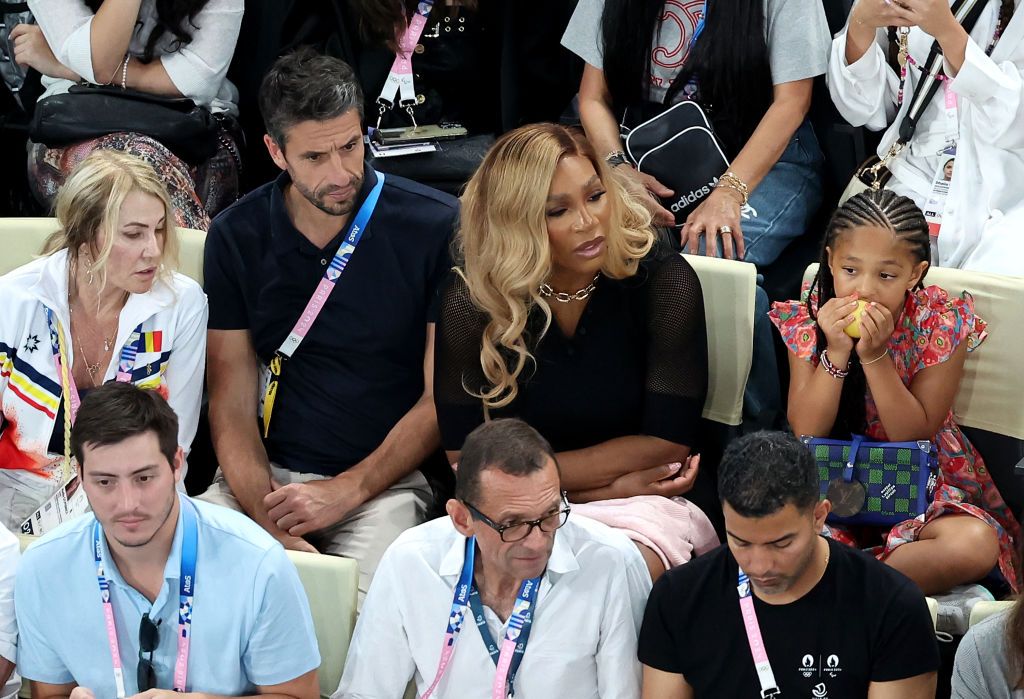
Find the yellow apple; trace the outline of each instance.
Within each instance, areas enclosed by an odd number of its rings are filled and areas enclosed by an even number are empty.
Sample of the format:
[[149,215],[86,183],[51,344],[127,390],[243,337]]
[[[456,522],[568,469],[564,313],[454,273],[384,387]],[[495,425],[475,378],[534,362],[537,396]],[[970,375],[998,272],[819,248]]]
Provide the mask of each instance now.
[[864,312],[867,302],[863,300],[856,300],[857,306],[855,310],[853,311],[854,319],[849,325],[844,328],[844,332],[850,337],[856,339],[860,338],[860,321],[861,317]]

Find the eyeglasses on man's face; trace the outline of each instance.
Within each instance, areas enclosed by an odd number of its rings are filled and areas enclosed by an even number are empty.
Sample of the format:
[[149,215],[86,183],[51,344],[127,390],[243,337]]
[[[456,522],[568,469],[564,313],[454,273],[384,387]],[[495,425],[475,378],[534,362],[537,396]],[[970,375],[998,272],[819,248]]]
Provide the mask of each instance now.
[[561,495],[561,508],[539,519],[503,524],[496,523],[467,501],[462,502],[469,510],[474,518],[483,522],[498,533],[502,541],[506,543],[514,543],[526,539],[536,526],[543,532],[552,532],[565,524],[571,511],[565,491]]

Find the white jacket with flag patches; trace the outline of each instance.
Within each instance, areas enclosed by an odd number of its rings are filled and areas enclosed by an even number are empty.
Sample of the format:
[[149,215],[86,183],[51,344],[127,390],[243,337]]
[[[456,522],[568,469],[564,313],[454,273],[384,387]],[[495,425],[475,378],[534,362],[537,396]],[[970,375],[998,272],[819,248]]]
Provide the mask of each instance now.
[[[61,475],[59,455],[47,454],[62,395],[61,383],[54,359],[45,309],[50,308],[65,337],[69,339],[68,263],[66,250],[38,259],[0,277],[0,408],[0,475],[6,476],[3,480],[36,497],[41,505],[58,486]],[[103,381],[115,380],[120,349],[127,343],[135,328],[141,324],[143,336],[131,378],[136,385],[161,391],[179,418],[179,444],[188,450],[196,433],[204,378],[208,310],[206,296],[197,282],[175,272],[168,281],[158,277],[149,292],[130,295],[120,315],[115,349]],[[73,365],[75,348],[70,340],[67,344],[68,359]]]

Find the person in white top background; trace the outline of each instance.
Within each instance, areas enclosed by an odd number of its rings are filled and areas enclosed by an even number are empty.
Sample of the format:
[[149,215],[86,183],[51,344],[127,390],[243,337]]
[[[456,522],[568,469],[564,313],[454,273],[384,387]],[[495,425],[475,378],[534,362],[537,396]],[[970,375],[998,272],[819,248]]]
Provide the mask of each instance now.
[[[931,217],[934,264],[1009,275],[1024,275],[1024,199],[1020,184],[1024,179],[1024,32],[1024,13],[1019,12],[1019,0],[979,0],[984,6],[970,33],[955,19],[947,0],[859,0],[853,7],[846,27],[833,40],[827,78],[835,107],[850,124],[884,131],[877,154],[884,157],[896,142],[934,41],[942,51],[943,80],[921,115],[912,140],[889,164],[893,177],[885,186],[911,199]],[[955,153],[955,167],[950,182],[944,179],[946,164]],[[892,65],[886,58],[891,49],[897,59]]]
[[640,670],[636,654],[637,636],[651,582],[643,557],[623,533],[570,513],[553,452],[546,440],[520,419],[497,419],[477,427],[466,440],[461,453],[454,499],[447,501],[448,515],[406,531],[390,546],[379,565],[362,610],[335,699],[393,699],[401,696],[412,679],[419,697],[437,699],[491,696],[493,692],[522,699],[597,699],[640,699]]
[[[160,97],[186,98],[220,116],[222,127],[217,152],[202,162],[186,163],[163,144],[149,137],[141,124],[125,122],[123,131],[56,148],[30,142],[28,164],[30,186],[39,202],[48,206],[71,169],[94,149],[119,149],[144,157],[159,171],[170,189],[179,226],[206,230],[211,217],[236,199],[239,187],[238,137],[229,118],[237,116],[238,91],[226,76],[235,48],[244,9],[244,0],[32,0],[28,4],[39,25],[20,25],[11,30],[15,62],[41,72],[44,90],[39,100],[68,92],[76,82],[116,86]],[[135,110],[126,109],[126,117]]]

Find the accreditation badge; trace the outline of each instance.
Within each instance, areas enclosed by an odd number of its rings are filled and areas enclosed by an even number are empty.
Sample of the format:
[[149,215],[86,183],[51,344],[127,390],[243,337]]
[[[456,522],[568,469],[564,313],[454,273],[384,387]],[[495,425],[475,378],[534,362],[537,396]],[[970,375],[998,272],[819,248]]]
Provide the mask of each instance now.
[[[48,499],[31,515],[21,525],[20,530],[22,534],[33,536],[39,536],[53,530],[65,522],[69,521],[89,511],[89,504],[76,469],[71,475],[52,496]],[[59,468],[64,458],[59,456],[50,466]]]
[[933,252],[937,249],[939,236],[955,169],[956,154],[957,150],[955,143],[944,148],[941,152],[929,195],[924,206],[924,212],[929,231]]

